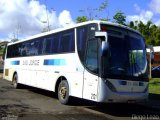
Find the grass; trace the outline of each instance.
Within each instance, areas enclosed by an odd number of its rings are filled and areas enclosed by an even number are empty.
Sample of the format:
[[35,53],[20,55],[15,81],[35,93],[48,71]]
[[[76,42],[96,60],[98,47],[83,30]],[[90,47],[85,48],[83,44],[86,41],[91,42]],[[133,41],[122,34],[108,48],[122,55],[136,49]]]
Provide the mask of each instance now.
[[152,78],[149,82],[149,93],[154,94],[159,94],[160,96],[160,78]]

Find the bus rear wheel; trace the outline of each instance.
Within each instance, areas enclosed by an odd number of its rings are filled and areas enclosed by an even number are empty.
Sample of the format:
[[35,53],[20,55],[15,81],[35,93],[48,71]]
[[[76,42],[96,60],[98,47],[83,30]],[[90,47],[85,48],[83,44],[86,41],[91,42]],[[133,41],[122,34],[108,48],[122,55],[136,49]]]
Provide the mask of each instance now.
[[66,80],[62,80],[59,85],[58,88],[58,98],[61,104],[65,104],[65,105],[69,103],[69,86],[67,81]]
[[14,74],[12,81],[13,87],[17,89],[18,87],[19,89],[18,79],[18,75],[16,74]]

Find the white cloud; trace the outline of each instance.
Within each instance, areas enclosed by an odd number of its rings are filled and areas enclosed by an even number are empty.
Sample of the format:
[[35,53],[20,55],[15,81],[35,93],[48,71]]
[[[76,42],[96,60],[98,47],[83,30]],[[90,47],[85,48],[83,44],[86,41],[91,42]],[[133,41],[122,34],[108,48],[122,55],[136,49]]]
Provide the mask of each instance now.
[[141,10],[142,11],[138,14],[140,15],[128,15],[127,18],[128,21],[141,21],[145,23],[147,23],[147,21],[152,20],[154,14],[152,13],[154,12],[147,10],[149,11]]
[[159,21],[160,13],[160,0],[151,0],[149,4],[147,9],[146,10],[142,9],[139,5],[135,3],[134,6],[133,6],[136,11],[137,12],[138,12],[137,14],[133,15],[128,15],[127,17],[127,21],[141,21],[145,23],[150,20],[152,20],[153,23],[159,26],[160,26],[160,19]]
[[160,0],[151,0],[151,2],[149,6],[152,11],[157,14],[160,14]]
[[70,12],[66,10],[64,10],[64,11],[60,13],[59,17],[59,21],[60,25],[65,26],[63,27],[68,26],[68,24],[70,25],[74,24],[74,23],[71,18]]
[[[69,11],[65,10],[60,13],[60,15],[57,15],[55,11],[51,11],[47,10],[46,12],[46,6],[42,4],[39,3],[39,1],[31,0],[0,0],[0,34],[7,35],[9,37],[13,36],[13,33],[19,33],[21,36],[22,37],[31,35],[36,34],[41,32],[43,28],[47,25],[44,21],[47,21],[47,13],[48,15],[49,22],[51,29],[54,29],[58,27],[64,27],[69,24],[73,24],[74,23],[72,19]],[[65,23],[67,22],[68,24]]]

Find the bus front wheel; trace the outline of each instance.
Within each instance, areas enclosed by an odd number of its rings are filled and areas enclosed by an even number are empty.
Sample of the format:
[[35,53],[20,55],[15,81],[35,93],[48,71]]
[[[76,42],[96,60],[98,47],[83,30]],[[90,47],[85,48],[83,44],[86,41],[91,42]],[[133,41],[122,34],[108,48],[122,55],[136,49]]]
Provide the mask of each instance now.
[[69,86],[67,81],[66,80],[62,80],[59,85],[58,88],[58,98],[60,102],[60,103],[64,104],[68,104],[69,102]]

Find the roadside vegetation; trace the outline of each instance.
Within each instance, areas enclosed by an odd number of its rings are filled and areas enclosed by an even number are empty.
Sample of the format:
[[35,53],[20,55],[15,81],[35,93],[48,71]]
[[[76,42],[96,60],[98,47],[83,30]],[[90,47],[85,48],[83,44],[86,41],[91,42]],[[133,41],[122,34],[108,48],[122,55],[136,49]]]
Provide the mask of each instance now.
[[1,48],[0,51],[0,56],[3,56],[4,52],[4,48]]
[[149,82],[149,93],[152,94],[159,94],[160,96],[160,78],[152,78]]

